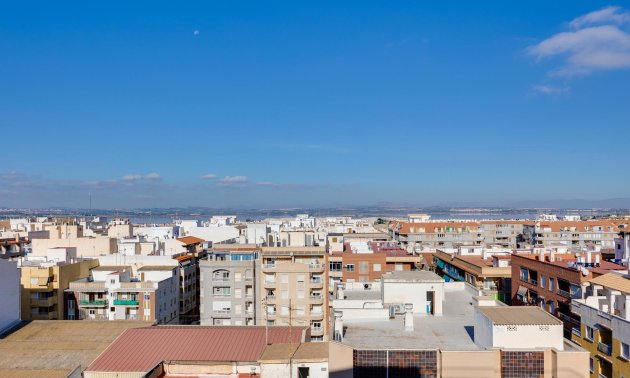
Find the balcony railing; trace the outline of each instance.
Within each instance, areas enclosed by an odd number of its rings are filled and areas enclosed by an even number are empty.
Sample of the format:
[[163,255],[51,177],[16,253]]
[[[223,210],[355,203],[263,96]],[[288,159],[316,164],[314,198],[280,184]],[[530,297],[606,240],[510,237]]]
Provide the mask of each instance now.
[[48,307],[53,306],[56,302],[56,297],[48,297],[50,298],[38,299],[31,299],[31,306],[42,307]]
[[272,270],[276,268],[276,264],[264,264],[262,265],[263,269],[268,270]]
[[323,327],[312,327],[311,330],[314,333],[319,333],[323,332]]
[[325,265],[323,264],[309,264],[309,271],[322,271],[325,269]]
[[123,305],[132,306],[136,306],[140,303],[136,300],[115,300],[113,301],[114,305]]
[[562,296],[569,298],[570,298],[570,293],[567,291],[560,289],[558,289],[558,293]]
[[598,345],[598,351],[599,351],[609,356],[612,355],[612,345],[600,342]]
[[530,282],[532,285],[536,285],[537,287],[538,283],[538,280],[536,279],[531,279]]
[[575,336],[581,337],[581,330],[577,328],[572,328],[572,334],[577,335]]
[[232,280],[228,277],[214,277],[213,276],[212,281],[219,282],[229,282]]
[[230,314],[231,312],[231,310],[229,309],[223,309],[221,310],[213,310],[212,313],[215,314],[221,315]]
[[107,300],[80,300],[79,303],[80,306],[95,307],[103,307],[107,306]]

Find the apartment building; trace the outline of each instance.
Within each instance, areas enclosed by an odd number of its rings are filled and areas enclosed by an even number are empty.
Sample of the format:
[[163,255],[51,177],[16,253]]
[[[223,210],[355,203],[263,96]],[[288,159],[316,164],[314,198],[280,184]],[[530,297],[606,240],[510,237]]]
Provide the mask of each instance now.
[[329,291],[333,291],[335,285],[344,282],[370,282],[378,280],[384,273],[398,271],[407,271],[416,270],[421,262],[422,258],[418,255],[411,254],[399,247],[398,243],[394,242],[368,242],[362,241],[360,242],[348,242],[344,243],[343,252],[331,252],[328,257],[329,265],[328,273],[329,281]]
[[414,221],[399,221],[391,222],[388,227],[390,236],[395,240],[400,242],[402,247],[409,251],[422,251],[440,248],[453,248],[459,245],[496,245],[508,248],[516,248],[523,240],[522,236],[525,225],[533,223],[528,221],[506,220],[471,221],[426,221],[422,222],[413,220]]
[[179,319],[179,270],[177,266],[145,266],[137,268],[137,275],[132,275],[132,266],[100,266],[91,270],[91,275],[87,278],[71,282],[68,291],[68,319],[91,320],[134,320],[155,321],[160,324],[177,324]]
[[591,353],[589,366],[591,378],[607,378],[630,377],[630,276],[619,273],[609,273],[590,280],[587,284],[584,299],[573,299],[571,306],[571,311],[580,318],[580,324],[573,329],[572,339]]
[[88,277],[91,269],[98,267],[99,261],[95,259],[76,260],[54,259],[50,255],[46,258],[33,258],[22,260],[20,268],[20,274],[21,320],[61,320],[71,318],[71,314],[65,306],[66,302],[65,290],[69,288],[70,282]]
[[467,283],[487,296],[505,303],[511,303],[512,272],[511,263],[511,250],[501,249],[490,249],[478,246],[461,246],[456,249],[439,249],[432,254],[433,268],[445,281],[458,281]]
[[260,262],[259,258],[260,248],[253,244],[248,245],[228,244],[216,244],[208,251],[207,258],[199,261],[200,277],[200,319],[201,325],[258,325],[257,317],[260,312],[261,303],[258,297],[258,286],[257,277],[260,273]]
[[0,258],[0,298],[2,298],[2,306],[0,306],[0,335],[20,322],[20,274],[17,266],[17,262]]
[[525,251],[518,251],[512,255],[512,305],[529,305],[538,306],[563,320],[565,327],[565,335],[569,336],[575,326],[579,324],[579,320],[571,311],[571,299],[583,299],[584,288],[589,280],[610,272],[624,269],[624,267],[607,261],[602,261],[599,253],[587,251],[571,254],[565,246],[550,248],[536,248]]
[[0,238],[0,258],[11,258],[23,256],[26,254],[26,246],[31,243],[27,238],[17,236],[12,238]]
[[258,278],[262,312],[258,316],[262,324],[304,326],[310,327],[312,341],[326,341],[328,337],[328,289],[326,268],[328,263],[325,247],[263,247],[261,253],[262,261],[261,274]]
[[574,220],[539,220],[532,224],[525,225],[526,230],[526,234],[532,235],[533,239],[530,241],[532,245],[545,247],[560,244],[574,247],[585,248],[590,245],[598,246],[601,248],[614,249],[614,240],[620,230],[619,226],[623,222],[611,220],[590,220],[586,221]]

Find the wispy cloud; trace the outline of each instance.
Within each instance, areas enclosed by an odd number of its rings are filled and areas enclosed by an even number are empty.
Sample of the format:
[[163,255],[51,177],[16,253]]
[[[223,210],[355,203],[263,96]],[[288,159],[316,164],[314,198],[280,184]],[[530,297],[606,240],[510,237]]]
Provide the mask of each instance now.
[[571,21],[569,25],[573,30],[558,33],[537,44],[527,47],[527,53],[540,61],[553,58],[558,58],[562,59],[560,66],[549,72],[550,76],[565,76],[586,75],[596,71],[612,70],[630,68],[630,34],[622,28],[630,22],[630,13],[624,11],[618,7],[608,7],[579,17]]
[[219,185],[226,186],[243,185],[248,183],[248,178],[245,176],[227,176],[217,181]]
[[567,93],[570,91],[569,87],[563,86],[557,86],[546,84],[541,84],[537,85],[533,85],[532,90],[536,93],[548,95],[558,95],[562,94]]
[[569,23],[570,26],[576,30],[588,25],[603,24],[614,24],[621,25],[630,21],[630,12],[623,11],[623,9],[617,6],[610,6],[599,10],[591,12],[576,18]]
[[130,181],[151,180],[159,180],[162,178],[161,175],[155,172],[152,172],[145,175],[137,174],[127,174],[123,176],[122,175],[122,180],[126,181]]
[[215,174],[210,173],[200,176],[200,179],[205,180],[213,180],[217,179],[217,175]]

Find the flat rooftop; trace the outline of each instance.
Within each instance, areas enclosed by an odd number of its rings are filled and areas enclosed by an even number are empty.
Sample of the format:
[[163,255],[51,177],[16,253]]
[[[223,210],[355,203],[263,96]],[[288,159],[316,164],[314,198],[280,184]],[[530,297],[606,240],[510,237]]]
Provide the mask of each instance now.
[[430,271],[397,271],[384,274],[382,276],[384,282],[444,282],[443,278],[442,278],[435,273]]
[[7,378],[38,377],[65,377],[79,366],[82,371],[120,335],[127,329],[149,326],[151,322],[133,321],[80,321],[52,320],[50,321],[32,321],[4,338],[0,339],[0,377]]
[[360,349],[410,349],[475,350],[481,350],[474,342],[473,336],[474,322],[474,308],[472,304],[472,294],[464,289],[456,291],[447,291],[443,306],[443,316],[419,315],[414,315],[414,332],[405,331],[402,315],[394,319],[382,320],[356,320],[344,321],[344,325],[347,329],[342,343]]
[[520,306],[516,307],[502,306],[493,306],[489,307],[479,307],[479,311],[495,325],[563,325],[562,321],[537,306]]
[[381,292],[380,288],[375,290],[344,290],[343,293],[345,297],[345,300],[381,300]]

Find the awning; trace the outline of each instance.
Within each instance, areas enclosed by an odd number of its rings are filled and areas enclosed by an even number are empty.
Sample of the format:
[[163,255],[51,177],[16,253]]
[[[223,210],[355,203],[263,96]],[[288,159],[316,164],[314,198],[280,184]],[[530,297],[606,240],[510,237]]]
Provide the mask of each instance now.
[[525,297],[528,291],[527,287],[519,286],[519,288],[517,292],[517,295],[521,295],[519,296]]
[[444,264],[445,265],[443,261],[439,259],[437,259],[436,263],[439,268],[444,268]]

